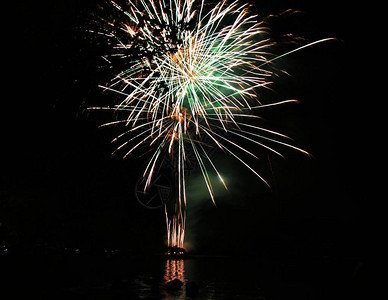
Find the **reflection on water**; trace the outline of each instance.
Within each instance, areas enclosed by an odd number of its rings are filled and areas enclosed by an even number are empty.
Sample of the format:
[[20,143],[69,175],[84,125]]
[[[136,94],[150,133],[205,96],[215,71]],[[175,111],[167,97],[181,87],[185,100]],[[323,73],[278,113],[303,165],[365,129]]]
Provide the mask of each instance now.
[[[163,285],[161,288],[161,298],[168,299],[174,299],[181,300],[186,299],[186,288],[184,283],[186,282],[185,277],[185,263],[184,259],[166,259],[164,274],[163,279]],[[169,282],[170,282],[176,279],[180,280],[183,284],[182,289],[174,290],[169,290],[164,287]]]
[[165,271],[164,278],[165,283],[166,283],[175,279],[177,279],[183,282],[185,282],[185,278],[184,276],[185,272],[184,265],[184,259],[166,259]]
[[[24,261],[24,271],[20,272],[13,266],[22,259],[16,256],[12,262],[12,267],[8,273],[15,285],[14,292],[19,291],[27,293],[28,297],[18,297],[22,299],[35,297],[44,300],[48,299],[62,300],[67,299],[76,300],[83,299],[87,300],[102,299],[189,299],[209,299],[232,299],[285,300],[296,299],[300,300],[331,299],[335,288],[344,286],[343,281],[337,270],[342,270],[335,261],[319,260],[300,261],[296,260],[287,260],[281,261],[250,257],[192,257],[184,259],[170,259],[163,256],[121,257],[112,257],[108,259],[100,256],[76,256],[61,258],[49,257],[32,260],[28,262]],[[175,279],[179,280],[184,284],[178,289],[167,289],[165,284]],[[198,290],[194,298],[188,294],[188,283],[194,283]],[[343,273],[348,270],[345,264]],[[11,270],[16,270],[13,277]],[[35,273],[39,269],[41,273]]]
[[[132,288],[134,289],[138,299],[174,299],[178,300],[189,299],[256,299],[263,300],[267,299],[262,295],[257,276],[258,267],[255,261],[250,259],[212,258],[169,259],[162,258],[163,264],[159,264],[162,270],[155,268],[148,270],[137,275]],[[176,279],[180,280],[183,284],[181,288],[177,289],[170,289],[166,288],[166,284]],[[198,292],[195,296],[188,293],[187,284],[191,284],[198,288]],[[160,270],[162,274],[157,275]]]

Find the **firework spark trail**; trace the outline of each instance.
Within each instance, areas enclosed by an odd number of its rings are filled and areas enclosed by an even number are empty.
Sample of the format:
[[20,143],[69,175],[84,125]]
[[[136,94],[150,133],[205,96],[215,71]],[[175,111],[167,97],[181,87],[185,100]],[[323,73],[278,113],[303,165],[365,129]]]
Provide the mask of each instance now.
[[185,168],[187,150],[194,153],[211,198],[215,205],[214,195],[207,166],[216,173],[226,188],[226,184],[205,149],[205,137],[216,147],[228,152],[268,185],[264,178],[240,156],[239,152],[256,155],[230,139],[231,135],[258,145],[281,156],[280,152],[265,144],[265,142],[288,147],[306,154],[307,152],[290,144],[290,139],[284,135],[247,122],[257,118],[256,109],[293,102],[289,100],[263,105],[259,101],[256,91],[269,85],[274,74],[269,67],[273,61],[298,50],[326,40],[321,40],[305,45],[276,57],[270,56],[269,51],[274,44],[267,36],[267,30],[262,23],[256,21],[257,16],[249,13],[248,6],[233,2],[221,1],[209,9],[204,0],[141,0],[135,1],[128,0],[126,6],[110,1],[121,15],[120,22],[112,21],[98,33],[108,38],[112,53],[103,57],[110,63],[122,68],[103,89],[123,97],[120,103],[111,106],[90,108],[109,110],[125,114],[123,120],[106,123],[102,126],[124,124],[128,129],[112,141],[121,141],[116,151],[126,148],[124,158],[143,145],[156,148],[144,171],[145,190],[149,187],[158,164],[168,155],[175,165],[177,186],[177,193],[173,216],[169,216],[165,207],[169,246],[183,247],[187,206]]

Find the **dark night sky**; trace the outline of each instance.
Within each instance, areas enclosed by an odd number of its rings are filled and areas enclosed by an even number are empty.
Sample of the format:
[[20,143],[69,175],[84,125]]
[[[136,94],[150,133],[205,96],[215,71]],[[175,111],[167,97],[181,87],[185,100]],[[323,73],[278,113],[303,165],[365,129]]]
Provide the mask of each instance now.
[[[164,225],[163,212],[143,209],[133,197],[134,183],[140,175],[144,162],[133,156],[124,161],[118,156],[111,157],[112,146],[109,142],[113,135],[111,131],[97,128],[98,121],[96,117],[82,113],[82,107],[99,99],[101,93],[95,86],[104,83],[99,66],[103,62],[78,29],[97,1],[58,0],[54,1],[19,1],[7,10],[13,16],[8,23],[6,55],[2,55],[7,67],[2,99],[2,145],[0,193],[0,222],[7,242],[14,245],[61,242],[78,247],[85,243],[107,247],[125,247],[136,250],[135,239],[146,249],[159,248],[163,243]],[[289,8],[305,11],[293,20],[291,28],[311,41],[327,37],[335,37],[339,40],[315,46],[288,57],[282,62],[292,76],[282,77],[274,87],[281,99],[298,98],[302,103],[268,111],[269,124],[292,136],[298,145],[312,153],[313,159],[286,150],[286,160],[271,158],[273,173],[269,172],[266,158],[259,163],[272,186],[271,191],[236,164],[224,168],[227,177],[235,178],[228,194],[221,193],[217,209],[204,200],[193,204],[188,223],[188,239],[198,251],[224,251],[237,248],[250,237],[249,250],[256,251],[264,244],[303,244],[307,242],[352,256],[364,256],[367,232],[365,208],[368,204],[367,186],[363,173],[367,158],[363,144],[365,119],[360,118],[362,96],[355,81],[354,52],[355,43],[350,28],[354,18],[352,10],[337,6],[338,1],[257,1],[259,17],[281,12]]]

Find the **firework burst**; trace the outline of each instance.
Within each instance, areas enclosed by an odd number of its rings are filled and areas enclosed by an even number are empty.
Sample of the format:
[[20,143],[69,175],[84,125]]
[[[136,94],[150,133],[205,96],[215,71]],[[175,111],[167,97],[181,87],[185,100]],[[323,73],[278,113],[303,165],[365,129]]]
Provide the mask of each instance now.
[[144,191],[148,188],[158,167],[166,158],[170,159],[174,166],[177,192],[173,215],[169,214],[166,206],[166,219],[169,247],[183,247],[185,229],[187,198],[185,190],[186,182],[185,172],[188,152],[196,159],[211,199],[215,202],[209,171],[215,172],[226,188],[224,180],[209,156],[209,148],[214,147],[230,154],[264,182],[268,184],[262,176],[244,160],[243,155],[258,156],[230,138],[235,137],[257,145],[282,157],[275,145],[289,147],[308,155],[307,152],[291,144],[285,135],[262,127],[255,121],[259,119],[257,111],[262,108],[296,101],[290,100],[262,105],[256,91],[269,86],[275,74],[270,67],[272,62],[287,53],[277,57],[270,54],[273,44],[268,37],[267,30],[263,24],[257,21],[257,16],[250,14],[249,7],[237,2],[221,1],[211,7],[203,0],[127,0],[123,5],[110,1],[118,17],[110,18],[96,33],[104,36],[110,49],[109,54],[103,56],[116,72],[110,81],[100,88],[120,96],[120,102],[104,107],[89,108],[111,110],[120,113],[120,119],[103,124],[103,126],[124,124],[125,130],[113,140],[118,145],[116,151],[123,151],[125,158],[143,145],[153,150],[144,172]]

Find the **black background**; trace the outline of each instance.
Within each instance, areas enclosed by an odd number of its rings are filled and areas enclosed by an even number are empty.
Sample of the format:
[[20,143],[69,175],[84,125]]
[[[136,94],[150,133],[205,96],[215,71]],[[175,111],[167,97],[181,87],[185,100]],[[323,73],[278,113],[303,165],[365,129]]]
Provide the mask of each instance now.
[[[152,253],[163,251],[165,231],[163,210],[146,210],[135,201],[133,190],[136,181],[141,175],[145,162],[135,156],[123,160],[118,156],[111,156],[113,131],[98,128],[98,116],[83,112],[83,108],[104,99],[96,85],[105,83],[103,63],[98,49],[93,47],[93,40],[81,31],[98,1],[20,1],[9,4],[5,11],[11,15],[4,29],[6,44],[3,59],[5,83],[3,80],[1,131],[2,144],[0,194],[0,226],[4,257],[15,252],[40,247],[64,248],[95,252],[116,248],[122,251]],[[356,63],[357,45],[354,31],[357,15],[348,5],[339,6],[337,1],[262,1],[255,3],[259,18],[280,13],[290,8],[303,12],[289,18],[289,22],[273,20],[274,34],[291,31],[311,41],[334,36],[336,41],[326,42],[290,55],[279,62],[291,75],[281,77],[274,87],[273,99],[299,99],[300,104],[269,110],[265,115],[269,125],[293,137],[298,145],[312,154],[312,158],[290,151],[285,152],[286,160],[271,158],[272,173],[266,157],[258,164],[271,185],[269,189],[236,163],[224,171],[237,181],[231,184],[230,192],[217,199],[217,209],[210,201],[194,208],[188,223],[188,239],[192,251],[200,253],[268,253],[272,256],[283,257],[299,254],[313,258],[325,256],[366,263],[370,233],[365,209],[369,206],[368,175],[364,169],[368,163],[366,130],[368,117],[363,110],[364,96],[359,83],[361,75]]]

